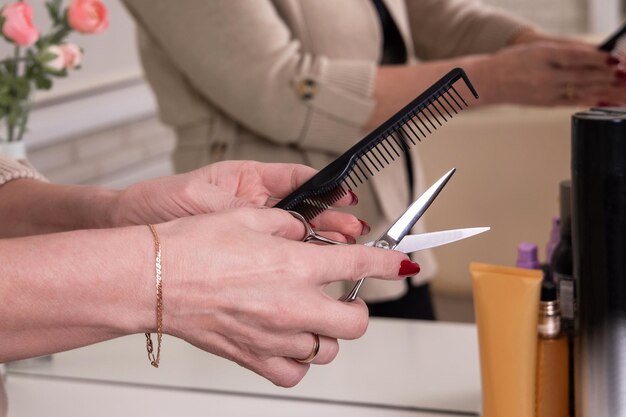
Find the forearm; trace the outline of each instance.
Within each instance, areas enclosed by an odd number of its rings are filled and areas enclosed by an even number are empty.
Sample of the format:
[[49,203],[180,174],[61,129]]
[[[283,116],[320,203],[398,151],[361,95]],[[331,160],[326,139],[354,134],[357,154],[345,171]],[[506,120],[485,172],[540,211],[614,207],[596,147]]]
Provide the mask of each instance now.
[[144,227],[81,231],[13,239],[0,240],[0,341],[0,363],[75,348],[129,334],[151,330],[154,326],[155,293],[154,288],[154,248],[149,229]]
[[117,197],[117,191],[98,187],[54,184],[25,179],[12,181],[0,187],[0,233],[0,237],[14,237],[81,229],[111,227],[110,210],[112,202]]
[[[480,96],[479,102],[473,102],[472,106],[479,104],[491,104],[497,100],[493,90],[498,87],[489,82],[489,62],[491,55],[484,54],[452,59],[420,63],[413,65],[385,66],[379,67],[376,80],[374,95],[377,104],[371,117],[364,127],[364,131],[369,131],[386,120],[429,87],[451,69],[459,66],[465,70]],[[467,98],[471,93],[467,90],[460,90],[461,95]]]

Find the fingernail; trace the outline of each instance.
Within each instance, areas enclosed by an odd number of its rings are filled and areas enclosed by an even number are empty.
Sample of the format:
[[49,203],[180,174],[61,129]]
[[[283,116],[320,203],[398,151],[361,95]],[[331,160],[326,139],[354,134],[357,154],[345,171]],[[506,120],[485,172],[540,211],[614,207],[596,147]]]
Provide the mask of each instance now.
[[357,195],[353,192],[350,190],[348,191],[352,199],[350,205],[354,206],[354,205],[358,204],[359,200]]
[[310,222],[308,223],[311,228],[314,229],[316,228],[316,225]]
[[606,60],[606,64],[610,66],[613,66],[618,64],[622,61],[620,59],[612,55],[609,55]]
[[605,101],[600,101],[597,103],[597,107],[619,107],[619,104],[614,103]]
[[626,71],[621,69],[617,69],[615,72],[615,76],[618,80],[625,81],[626,81]]
[[401,263],[398,275],[401,276],[408,276],[415,275],[420,272],[420,267],[418,263],[408,260],[403,260]]
[[356,239],[352,236],[346,235],[343,236],[346,238],[347,243],[351,244],[355,244],[356,243]]
[[370,225],[366,222],[363,220],[359,219],[359,221],[361,224],[362,228],[361,235],[365,235],[369,233],[371,229]]

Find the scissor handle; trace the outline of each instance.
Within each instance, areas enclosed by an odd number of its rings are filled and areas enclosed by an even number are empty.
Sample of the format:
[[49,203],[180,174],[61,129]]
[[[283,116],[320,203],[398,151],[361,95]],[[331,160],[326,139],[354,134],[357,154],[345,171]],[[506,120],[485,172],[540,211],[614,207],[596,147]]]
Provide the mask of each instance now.
[[353,302],[357,299],[358,293],[365,279],[366,278],[360,278],[352,289],[342,300],[342,301],[347,302]]
[[337,245],[343,245],[347,244],[347,243],[327,238],[315,232],[308,222],[300,213],[293,211],[288,211],[291,215],[302,222],[305,228],[305,235],[302,240],[304,242],[322,243],[326,244]]

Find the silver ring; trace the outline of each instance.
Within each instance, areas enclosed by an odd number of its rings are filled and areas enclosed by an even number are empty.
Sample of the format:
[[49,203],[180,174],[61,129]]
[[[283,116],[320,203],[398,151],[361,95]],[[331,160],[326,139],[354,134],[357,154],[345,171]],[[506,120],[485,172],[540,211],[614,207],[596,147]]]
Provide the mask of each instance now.
[[315,358],[319,352],[320,344],[320,339],[318,334],[312,333],[314,337],[314,344],[313,348],[311,352],[306,358],[302,359],[295,359],[297,363],[307,364],[311,363]]

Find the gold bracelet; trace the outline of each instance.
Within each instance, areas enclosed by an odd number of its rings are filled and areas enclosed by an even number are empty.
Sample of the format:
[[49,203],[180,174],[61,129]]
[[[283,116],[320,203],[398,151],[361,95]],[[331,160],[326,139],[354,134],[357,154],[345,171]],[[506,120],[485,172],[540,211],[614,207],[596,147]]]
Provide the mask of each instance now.
[[154,238],[155,250],[155,268],[156,290],[157,300],[156,307],[157,341],[157,350],[156,357],[153,351],[153,345],[150,332],[145,332],[146,340],[146,345],[148,354],[148,358],[152,366],[158,368],[160,360],[163,324],[163,306],[162,283],[161,252],[161,246],[159,238],[155,228],[152,224],[148,224]]

